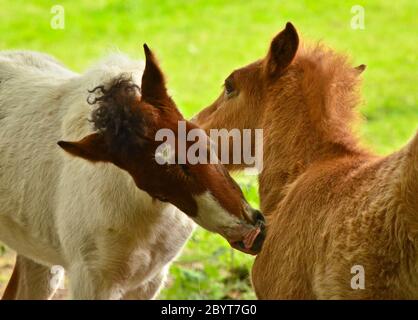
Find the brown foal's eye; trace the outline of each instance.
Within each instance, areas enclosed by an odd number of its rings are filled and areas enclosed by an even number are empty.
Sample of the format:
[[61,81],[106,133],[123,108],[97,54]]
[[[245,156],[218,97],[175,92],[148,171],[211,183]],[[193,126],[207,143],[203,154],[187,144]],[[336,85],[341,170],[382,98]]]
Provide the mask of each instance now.
[[231,79],[229,78],[227,78],[224,83],[225,93],[226,97],[230,97],[235,92],[235,88],[234,87]]

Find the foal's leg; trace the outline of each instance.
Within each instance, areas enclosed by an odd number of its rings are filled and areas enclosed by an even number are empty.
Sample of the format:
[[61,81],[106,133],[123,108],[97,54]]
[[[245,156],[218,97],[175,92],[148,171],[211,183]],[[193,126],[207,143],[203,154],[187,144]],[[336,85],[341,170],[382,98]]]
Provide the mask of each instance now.
[[116,283],[112,278],[112,274],[100,269],[92,267],[83,262],[78,263],[73,263],[70,267],[68,276],[69,276],[71,295],[71,299],[78,300],[98,300],[121,299],[121,293],[117,290]]
[[130,291],[126,292],[123,297],[124,300],[146,300],[155,299],[164,285],[167,275],[167,270],[164,270],[155,276],[154,278],[135,289]]
[[2,298],[4,300],[36,300],[51,299],[57,289],[52,287],[50,284],[51,275],[49,267],[41,265],[18,254],[12,276]]

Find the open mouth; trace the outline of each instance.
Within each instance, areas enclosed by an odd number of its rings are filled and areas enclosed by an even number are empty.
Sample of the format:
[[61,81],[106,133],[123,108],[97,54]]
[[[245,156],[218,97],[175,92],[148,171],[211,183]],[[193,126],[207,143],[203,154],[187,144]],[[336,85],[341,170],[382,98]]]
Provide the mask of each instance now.
[[233,242],[230,242],[231,247],[245,253],[249,254],[254,255],[258,254],[261,250],[265,237],[265,224],[263,220],[258,220],[256,224],[251,230],[246,233],[242,240]]

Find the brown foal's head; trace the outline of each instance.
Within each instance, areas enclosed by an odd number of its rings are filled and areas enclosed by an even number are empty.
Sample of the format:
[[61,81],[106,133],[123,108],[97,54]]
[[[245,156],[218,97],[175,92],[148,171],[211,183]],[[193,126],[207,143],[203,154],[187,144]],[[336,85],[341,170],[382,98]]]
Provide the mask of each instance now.
[[[267,53],[264,57],[248,65],[233,71],[225,80],[224,89],[216,100],[194,117],[193,122],[206,130],[214,128],[239,129],[249,129],[264,128],[274,126],[276,134],[274,143],[284,145],[294,144],[296,134],[294,128],[303,128],[312,136],[312,127],[323,136],[327,136],[331,140],[344,140],[347,132],[344,130],[353,115],[352,110],[359,100],[356,88],[359,81],[359,75],[365,70],[365,64],[353,68],[345,56],[337,54],[321,45],[299,48],[299,36],[294,26],[289,21],[285,28],[273,38]],[[232,169],[241,167],[229,165]]]
[[243,128],[254,129],[260,127],[260,122],[263,115],[263,106],[269,89],[272,85],[279,86],[280,78],[287,70],[297,52],[299,41],[297,33],[295,29],[291,23],[287,23],[286,28],[277,35],[272,41],[267,56],[248,65],[234,71],[225,79],[224,88],[219,97],[209,106],[203,110],[194,118],[194,122],[205,128]]

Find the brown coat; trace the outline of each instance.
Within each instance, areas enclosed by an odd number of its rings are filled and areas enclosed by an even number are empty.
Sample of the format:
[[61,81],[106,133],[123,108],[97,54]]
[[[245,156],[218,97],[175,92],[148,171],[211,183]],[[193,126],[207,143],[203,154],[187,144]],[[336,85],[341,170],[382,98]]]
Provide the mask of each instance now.
[[[386,157],[379,157],[360,147],[351,129],[357,114],[354,108],[359,102],[358,86],[359,76],[366,66],[353,68],[346,58],[322,46],[300,47],[296,30],[289,22],[285,29],[273,39],[268,55],[263,59],[233,72],[226,81],[227,90],[210,106],[197,115],[196,122],[205,128],[262,128],[264,132],[264,169],[259,177],[261,208],[268,220],[268,232],[262,251],[257,257],[252,272],[253,284],[258,297],[264,299],[409,299],[418,297],[418,134],[403,149]],[[354,266],[361,266],[364,271],[365,289],[353,289],[351,283],[357,272],[351,273]],[[230,165],[230,169],[241,169],[242,166]]]

